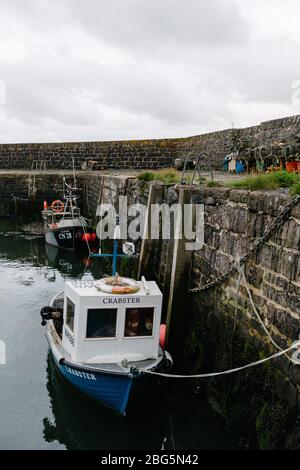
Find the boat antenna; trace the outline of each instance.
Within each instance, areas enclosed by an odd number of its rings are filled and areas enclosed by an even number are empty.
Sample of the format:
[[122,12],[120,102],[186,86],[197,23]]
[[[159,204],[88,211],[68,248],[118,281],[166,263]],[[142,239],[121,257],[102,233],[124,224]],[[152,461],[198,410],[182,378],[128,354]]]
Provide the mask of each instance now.
[[65,188],[67,184],[66,183],[66,179],[64,175],[62,179],[63,181],[63,196],[65,199]]
[[114,236],[113,253],[113,260],[112,275],[115,276],[116,276],[117,272],[117,267],[118,247],[118,243],[121,238],[120,228],[119,223],[119,216],[117,216],[116,219],[116,224],[114,232]]
[[75,170],[74,157],[72,157],[72,161],[73,175],[74,185],[74,189],[77,189],[76,182],[76,174]]

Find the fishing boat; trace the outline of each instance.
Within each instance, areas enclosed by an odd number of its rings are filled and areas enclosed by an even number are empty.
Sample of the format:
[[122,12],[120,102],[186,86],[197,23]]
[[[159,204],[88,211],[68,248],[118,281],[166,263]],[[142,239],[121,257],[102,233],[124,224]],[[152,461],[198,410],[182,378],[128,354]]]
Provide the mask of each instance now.
[[77,201],[79,197],[76,185],[76,180],[74,180],[74,186],[67,184],[64,178],[64,193],[63,200],[54,200],[48,208],[48,203],[44,200],[44,209],[42,215],[44,222],[44,231],[46,243],[53,246],[74,251],[79,249],[88,247],[88,243],[94,243],[97,239],[96,233],[90,233],[91,221],[82,216]]
[[140,281],[120,276],[116,272],[118,256],[126,256],[133,251],[133,246],[123,244],[123,254],[118,254],[118,242],[120,238],[120,228],[117,224],[115,231],[113,254],[92,254],[91,257],[112,256],[112,276],[93,281],[77,280],[66,280],[64,291],[59,293],[51,300],[50,305],[41,309],[42,325],[46,325],[46,335],[55,364],[63,376],[77,389],[89,397],[124,415],[133,390],[138,389],[137,385],[149,371],[165,371],[173,364],[170,354],[164,350],[165,325],[161,325],[162,294],[157,284],[142,277]]
[[51,301],[49,307],[44,307],[41,312],[43,323],[47,324],[46,335],[55,363],[62,375],[79,391],[124,415],[134,382],[139,380],[146,371],[161,371],[167,369],[172,363],[170,355],[163,349],[161,319],[162,295],[155,281],[147,282],[144,278],[139,282],[116,275],[109,278],[104,278],[99,281],[70,280],[66,282],[64,292],[58,293]]
[[[143,402],[139,409],[136,398],[131,396],[132,411],[135,419],[129,421],[125,427],[122,419],[118,419],[110,409],[95,405],[94,401],[73,390],[59,372],[52,357],[48,355],[47,364],[46,385],[50,400],[52,415],[43,419],[43,438],[48,442],[58,441],[71,451],[76,449],[85,450],[110,448],[117,441],[118,448],[126,450],[135,442],[135,449],[155,448],[160,449],[168,431],[169,413],[166,413],[165,403],[162,399],[162,392],[161,387],[157,387],[158,401],[153,395],[153,388],[142,387],[143,391],[141,394]],[[148,400],[155,404],[155,411],[144,403]],[[131,411],[128,406],[126,414],[130,414]],[[147,433],[145,433],[145,422],[147,422]],[[144,395],[147,390],[147,397]]]

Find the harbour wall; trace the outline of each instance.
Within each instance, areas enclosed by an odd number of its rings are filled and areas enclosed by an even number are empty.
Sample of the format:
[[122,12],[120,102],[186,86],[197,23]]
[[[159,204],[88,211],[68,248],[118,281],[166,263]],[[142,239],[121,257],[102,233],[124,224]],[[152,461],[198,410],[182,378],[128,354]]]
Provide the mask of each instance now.
[[[150,183],[129,175],[112,175],[100,173],[80,172],[77,177],[78,185],[81,189],[81,204],[85,214],[96,220],[95,214],[99,203],[111,203],[116,205],[118,196],[127,196],[128,205],[140,203],[147,206],[151,192],[151,203],[172,205],[179,202],[179,193],[183,192],[188,194],[188,203],[192,197],[195,202],[204,203],[205,215],[204,245],[201,250],[194,251],[189,259],[188,272],[189,287],[195,287],[210,282],[227,271],[238,258],[244,256],[255,241],[261,236],[290,198],[286,192],[272,191],[261,191],[253,192],[222,187],[210,188],[194,188],[191,193],[189,188],[164,184],[160,182]],[[247,263],[245,270],[246,278],[258,306],[276,341],[284,348],[299,337],[300,303],[300,204],[298,204],[280,227]],[[64,175],[55,173],[37,174],[33,182],[32,176],[26,172],[8,172],[0,176],[0,215],[14,215],[16,206],[15,199],[20,208],[19,215],[25,207],[27,213],[40,212],[43,201],[61,197]],[[143,259],[143,269],[156,278],[167,297],[170,283],[174,245],[173,227],[171,227],[171,240],[148,240]],[[236,283],[234,276],[220,287],[211,290],[218,292],[212,304],[225,307],[229,314],[234,314]],[[242,318],[248,329],[256,322],[244,312],[251,310],[242,281],[239,292],[238,318]],[[206,304],[211,293],[207,292],[204,297]]]
[[[157,281],[164,295],[164,318],[168,323],[170,331],[168,345],[176,360],[177,370],[195,374],[230,369],[264,358],[276,352],[255,316],[242,279],[237,292],[237,273],[231,276],[219,285],[195,294],[189,293],[189,289],[204,285],[226,272],[238,258],[246,254],[255,241],[259,238],[291,198],[285,191],[261,191],[253,192],[222,187],[210,188],[201,187],[193,188],[165,185],[158,182],[146,182],[129,175],[105,175],[99,172],[79,172],[77,185],[82,188],[83,213],[94,218],[99,203],[116,203],[117,197],[125,194],[128,198],[128,204],[139,203],[147,204],[156,202],[160,204],[187,203],[192,199],[194,203],[204,204],[205,216],[204,247],[200,250],[187,253],[172,235],[170,240],[147,240],[138,246],[141,256],[140,273]],[[284,356],[266,364],[231,376],[195,382],[195,390],[200,389],[199,400],[204,392],[214,409],[223,415],[230,428],[243,427],[238,432],[245,435],[245,446],[264,448],[291,448],[300,447],[300,427],[298,418],[300,403],[300,367],[292,364]],[[299,338],[300,292],[300,203],[291,211],[281,225],[245,264],[246,281],[263,322],[277,344],[284,348]],[[12,194],[19,198],[20,212],[25,206],[30,213],[40,211],[43,199],[61,198],[62,174],[41,174],[35,177],[36,193],[28,197],[28,172],[0,176],[0,209],[6,205],[6,210],[13,214],[16,206]]]
[[[197,298],[196,304],[203,302],[203,309],[207,310],[210,304],[214,309],[234,318],[237,314],[237,321],[242,323],[246,332],[268,345],[269,341],[254,316],[243,281],[241,281],[238,294],[238,304],[236,313],[236,289],[237,275],[231,276],[220,286],[196,295],[187,294],[187,289],[207,284],[228,271],[238,258],[244,256],[277,216],[291,198],[285,191],[251,191],[223,188],[200,188],[191,190],[183,187],[166,186],[159,182],[150,183],[126,176],[119,177],[106,175],[100,182],[98,177],[90,177],[87,194],[89,203],[90,215],[94,213],[99,202],[115,202],[117,195],[127,195],[129,204],[141,203],[146,205],[151,194],[153,203],[171,205],[180,201],[180,192],[188,193],[188,201],[192,200],[204,204],[205,214],[204,244],[202,249],[192,252],[187,268],[189,272],[182,289],[189,298]],[[283,348],[290,346],[293,341],[298,340],[300,330],[300,202],[290,213],[280,226],[245,264],[245,276],[254,300],[267,327],[278,344]],[[171,240],[146,240],[147,248],[143,254],[142,271],[155,278],[168,298],[174,251],[174,234],[171,226]],[[182,258],[188,258],[187,253],[182,252]]]
[[[114,194],[127,194],[130,202],[178,204],[187,203],[191,200],[204,205],[205,213],[204,247],[200,250],[186,253],[180,240],[146,240],[141,247],[141,273],[157,281],[164,295],[164,315],[169,327],[168,348],[176,359],[177,372],[196,374],[231,369],[265,358],[277,352],[256,317],[249,299],[243,279],[238,283],[238,273],[232,275],[219,285],[194,294],[188,290],[205,285],[228,271],[238,258],[244,256],[291,199],[285,191],[259,191],[255,192],[225,188],[197,188],[177,187],[139,181],[134,178],[122,179],[106,177],[104,202],[109,202]],[[299,410],[300,406],[300,366],[294,365],[285,356],[236,374],[195,381],[195,393],[199,394],[199,405],[204,394],[214,409],[223,416],[230,430],[242,436],[241,448],[281,449],[298,448],[300,444]],[[282,348],[286,348],[299,338],[300,294],[300,202],[287,215],[280,225],[244,265],[245,277],[258,313],[274,341]],[[100,198],[96,178],[89,196],[95,207]]]
[[62,177],[56,174],[44,174],[34,175],[27,172],[17,172],[11,171],[4,174],[0,174],[0,216],[6,216],[32,214],[38,215],[42,209],[44,200],[56,199],[57,197],[61,197],[62,193],[63,182]]
[[208,152],[211,158],[213,167],[218,170],[222,168],[224,156],[238,147],[249,148],[272,145],[283,145],[300,142],[300,115],[264,122],[256,126],[240,129],[229,129],[190,137],[163,139],[83,142],[16,144],[0,144],[0,169],[13,170],[28,170],[33,167],[51,170],[71,169],[73,160],[76,169],[81,170],[90,169],[94,170],[115,169],[155,169],[173,166],[175,158],[182,157],[188,152]]
[[[78,185],[81,189],[81,203],[85,214],[96,220],[95,214],[99,203],[116,203],[118,196],[127,196],[128,205],[140,203],[147,206],[151,192],[151,203],[172,205],[179,202],[180,191],[188,194],[188,202],[192,199],[197,202],[204,204],[205,216],[204,247],[200,250],[192,252],[188,267],[189,287],[196,287],[209,282],[226,272],[238,258],[244,256],[252,245],[264,232],[291,197],[284,191],[261,191],[253,192],[222,187],[210,188],[194,188],[191,193],[189,188],[164,184],[160,182],[146,182],[129,175],[113,175],[98,173],[80,172],[77,177]],[[298,204],[279,228],[246,264],[245,274],[254,298],[265,320],[276,340],[282,347],[286,347],[290,342],[299,338],[300,294],[300,204]],[[62,197],[63,174],[51,173],[36,175],[34,181],[28,172],[8,172],[0,176],[0,215],[13,215],[15,211],[15,198],[20,207],[20,214],[25,206],[27,212],[40,212],[44,200]],[[168,292],[174,247],[174,236],[169,240],[148,240],[143,260],[143,269],[156,278],[167,297]],[[217,294],[213,304],[225,307],[229,314],[234,314],[236,281],[234,276],[216,290]],[[245,324],[250,318],[245,312],[251,310],[242,281],[239,294],[238,318],[242,318]],[[207,292],[204,297],[206,303],[210,294]],[[252,319],[251,324],[256,322]]]

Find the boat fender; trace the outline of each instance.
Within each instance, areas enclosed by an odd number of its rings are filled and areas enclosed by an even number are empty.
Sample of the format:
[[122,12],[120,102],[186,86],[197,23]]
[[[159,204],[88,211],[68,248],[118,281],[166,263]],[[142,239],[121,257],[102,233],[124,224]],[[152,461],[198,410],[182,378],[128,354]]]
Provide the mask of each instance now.
[[91,241],[94,242],[95,242],[97,238],[97,234],[93,232],[94,233],[89,234],[91,235]]
[[166,333],[166,325],[161,323],[160,328],[159,343],[160,347],[164,350],[165,345]]
[[114,294],[120,294],[118,295],[127,294],[132,294],[137,292],[141,289],[139,283],[135,280],[128,278],[123,277],[116,275],[118,276],[109,277],[101,279],[97,284],[97,288],[102,291],[107,293]]
[[83,234],[82,232],[81,238],[83,241],[88,242],[91,240],[91,234],[88,232],[84,232]]
[[46,202],[45,200],[43,204],[44,210],[47,210],[48,208],[47,200]]
[[56,200],[52,202],[51,207],[53,211],[59,213],[63,211],[64,209],[64,203],[60,200]]

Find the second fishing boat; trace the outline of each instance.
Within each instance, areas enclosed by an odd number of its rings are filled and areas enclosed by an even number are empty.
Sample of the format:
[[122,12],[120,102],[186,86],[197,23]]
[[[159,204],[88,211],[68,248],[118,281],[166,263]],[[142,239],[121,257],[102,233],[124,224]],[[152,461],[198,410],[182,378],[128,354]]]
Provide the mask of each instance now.
[[82,216],[76,200],[79,198],[75,177],[74,179],[74,187],[70,186],[64,179],[64,193],[63,200],[54,200],[48,208],[48,203],[44,200],[44,209],[42,215],[44,222],[44,230],[46,243],[50,245],[74,251],[81,248],[87,247],[88,244],[95,242],[97,237],[95,233],[88,233],[91,226],[91,221]]

